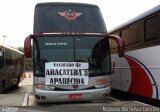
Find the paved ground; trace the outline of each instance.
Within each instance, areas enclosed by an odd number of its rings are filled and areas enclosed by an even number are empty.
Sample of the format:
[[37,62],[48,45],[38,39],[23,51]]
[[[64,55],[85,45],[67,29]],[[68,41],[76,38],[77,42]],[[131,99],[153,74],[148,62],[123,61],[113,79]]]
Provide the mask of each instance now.
[[33,78],[32,73],[28,72],[30,73],[26,73],[26,75],[24,79],[24,80],[21,81],[18,88],[12,88],[7,90],[4,94],[0,94],[0,106],[28,106],[29,97],[29,93],[32,93],[33,91],[33,86],[32,88],[33,82]]
[[[23,81],[19,84],[19,88],[15,89],[8,90],[5,94],[0,94],[0,112],[118,112],[116,111],[121,112],[125,111],[130,112],[144,111],[152,112],[156,112],[160,111],[160,109],[158,109],[152,106],[149,106],[140,102],[134,101],[120,101],[111,97],[108,97],[108,100],[99,101],[89,102],[69,103],[59,103],[41,104],[37,104],[35,101],[34,95],[33,92],[33,78],[32,73],[26,73],[26,76],[25,76]],[[152,111],[147,111],[150,109]]]

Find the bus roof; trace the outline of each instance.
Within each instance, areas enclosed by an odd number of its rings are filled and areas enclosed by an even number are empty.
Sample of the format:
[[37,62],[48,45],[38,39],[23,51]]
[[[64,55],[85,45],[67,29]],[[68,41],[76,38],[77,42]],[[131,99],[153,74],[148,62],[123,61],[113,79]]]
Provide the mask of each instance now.
[[3,48],[7,48],[11,50],[21,54],[22,55],[24,55],[24,53],[14,48],[9,46],[3,45],[0,44],[0,48],[5,47]]
[[36,7],[41,6],[51,5],[60,6],[66,6],[70,5],[75,6],[82,6],[83,8],[83,6],[87,7],[85,6],[90,7],[97,7],[98,9],[98,6],[97,5],[89,4],[81,3],[77,3],[63,2],[47,2],[43,3],[40,3],[36,4]]
[[157,6],[139,15],[132,19],[131,19],[128,21],[124,23],[119,26],[114,28],[115,29],[110,30],[109,33],[112,33],[120,29],[129,25],[142,19],[146,17],[159,11],[160,11],[160,5]]

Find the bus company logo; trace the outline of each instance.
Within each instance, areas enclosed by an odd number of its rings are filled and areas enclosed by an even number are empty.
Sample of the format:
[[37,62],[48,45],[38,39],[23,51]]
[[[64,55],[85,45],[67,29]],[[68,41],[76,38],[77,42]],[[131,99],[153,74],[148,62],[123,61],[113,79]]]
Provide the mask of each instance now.
[[58,12],[59,15],[64,17],[68,20],[76,20],[77,18],[78,17],[82,15],[82,13],[76,12],[70,9],[68,10],[67,10],[63,12]]
[[76,89],[78,88],[78,85],[73,85],[73,88]]

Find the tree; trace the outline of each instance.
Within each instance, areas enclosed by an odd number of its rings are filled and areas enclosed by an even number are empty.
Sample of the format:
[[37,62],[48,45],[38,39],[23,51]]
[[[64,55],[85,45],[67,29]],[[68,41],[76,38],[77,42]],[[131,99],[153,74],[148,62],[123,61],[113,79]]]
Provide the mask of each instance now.
[[33,67],[32,60],[32,58],[25,58],[24,60],[25,66],[27,71],[31,71]]
[[22,52],[24,52],[24,48],[22,47],[18,47],[17,49]]
[[[27,71],[31,71],[33,66],[32,63],[32,58],[24,58],[24,61],[25,67]],[[24,48],[22,47],[18,47],[18,50],[24,53]]]

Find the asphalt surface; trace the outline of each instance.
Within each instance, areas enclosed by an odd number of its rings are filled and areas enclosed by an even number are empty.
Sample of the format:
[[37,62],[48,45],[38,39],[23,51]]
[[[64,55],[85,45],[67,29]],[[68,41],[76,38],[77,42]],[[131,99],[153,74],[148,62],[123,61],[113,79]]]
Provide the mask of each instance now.
[[141,111],[148,112],[160,112],[160,109],[153,106],[129,99],[130,100],[119,100],[109,96],[107,100],[96,101],[92,102],[82,102],[62,103],[55,103],[37,104],[35,101],[34,95],[33,92],[33,77],[31,71],[30,73],[26,73],[25,79],[21,81],[18,88],[14,89],[15,88],[12,88],[6,91],[5,94],[0,94],[0,112],[118,112],[124,112],[122,111],[133,112]]

